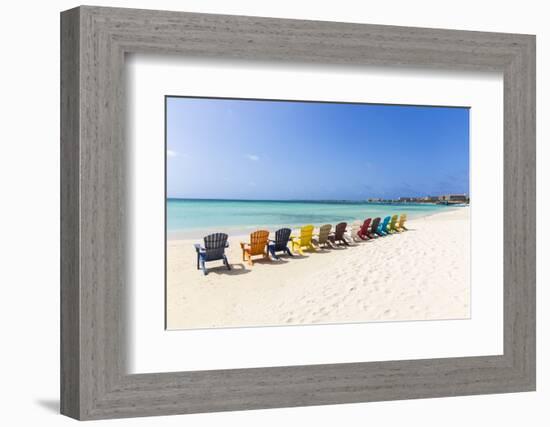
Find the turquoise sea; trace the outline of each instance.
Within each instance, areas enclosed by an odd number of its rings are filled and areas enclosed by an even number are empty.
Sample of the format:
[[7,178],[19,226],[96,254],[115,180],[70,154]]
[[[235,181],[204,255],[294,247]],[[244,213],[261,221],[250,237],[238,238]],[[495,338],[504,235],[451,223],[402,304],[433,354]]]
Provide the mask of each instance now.
[[285,201],[221,200],[173,199],[168,199],[166,212],[168,237],[198,237],[210,232],[221,231],[233,234],[240,234],[260,227],[270,229],[286,226],[292,228],[307,224],[321,225],[327,223],[335,224],[342,221],[351,222],[355,220],[363,220],[368,217],[382,217],[394,214],[407,213],[408,219],[423,216],[455,208],[442,205],[406,203],[402,204],[357,202],[351,201]]

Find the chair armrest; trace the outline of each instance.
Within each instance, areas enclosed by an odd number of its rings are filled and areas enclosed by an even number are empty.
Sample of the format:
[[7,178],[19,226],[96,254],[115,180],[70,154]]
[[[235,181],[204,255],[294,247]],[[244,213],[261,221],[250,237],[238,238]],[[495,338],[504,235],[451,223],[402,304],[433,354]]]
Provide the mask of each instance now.
[[192,245],[194,246],[197,253],[198,253],[202,250],[204,250],[204,248],[202,248],[200,244],[197,243],[197,244]]

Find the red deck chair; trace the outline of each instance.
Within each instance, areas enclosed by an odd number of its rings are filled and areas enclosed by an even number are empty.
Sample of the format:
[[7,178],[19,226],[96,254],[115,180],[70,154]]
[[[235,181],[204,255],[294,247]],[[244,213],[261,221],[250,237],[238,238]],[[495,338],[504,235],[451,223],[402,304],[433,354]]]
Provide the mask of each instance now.
[[371,222],[371,218],[367,218],[364,222],[357,234],[363,240],[367,240],[371,238],[371,237],[368,232],[369,227]]

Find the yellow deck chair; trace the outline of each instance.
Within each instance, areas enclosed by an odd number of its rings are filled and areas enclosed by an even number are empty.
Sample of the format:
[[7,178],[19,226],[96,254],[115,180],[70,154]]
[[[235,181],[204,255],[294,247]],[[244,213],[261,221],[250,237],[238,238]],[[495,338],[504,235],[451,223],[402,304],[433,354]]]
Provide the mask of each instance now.
[[391,233],[399,232],[400,231],[397,226],[398,216],[399,215],[393,215],[387,228],[390,232]]
[[404,231],[408,230],[404,225],[407,219],[407,213],[406,215],[405,213],[400,215],[399,221],[397,225],[398,230],[400,231]]
[[267,248],[267,246],[269,235],[269,231],[265,230],[259,230],[250,234],[250,243],[242,242],[240,243],[242,251],[243,261],[248,261],[248,264],[252,266],[253,264],[252,256],[262,255],[264,259],[269,259]]
[[313,225],[307,225],[300,228],[300,236],[291,236],[292,244],[292,250],[297,251],[300,255],[304,255],[303,248],[313,251],[317,250],[316,249],[312,242],[312,238],[314,227]]

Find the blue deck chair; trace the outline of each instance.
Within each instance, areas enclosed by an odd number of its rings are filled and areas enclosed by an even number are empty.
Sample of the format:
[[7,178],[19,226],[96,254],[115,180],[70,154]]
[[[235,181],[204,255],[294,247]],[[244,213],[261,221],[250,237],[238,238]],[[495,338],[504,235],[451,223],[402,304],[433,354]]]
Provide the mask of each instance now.
[[204,247],[197,243],[194,245],[197,255],[197,269],[201,269],[205,275],[209,274],[205,266],[205,262],[218,260],[222,260],[227,269],[232,270],[225,254],[225,248],[229,246],[227,241],[228,235],[224,233],[215,233],[204,237]]
[[286,252],[290,256],[294,256],[290,250],[287,246],[290,238],[291,229],[287,228],[281,228],[275,232],[275,240],[270,240],[268,246],[269,251],[271,255],[274,260],[278,260],[279,259],[276,254],[276,252],[280,252],[282,251]]
[[385,236],[385,235],[389,234],[387,227],[391,219],[391,216],[388,216],[384,218],[383,222],[379,225],[378,229],[379,233],[377,234],[381,235]]

